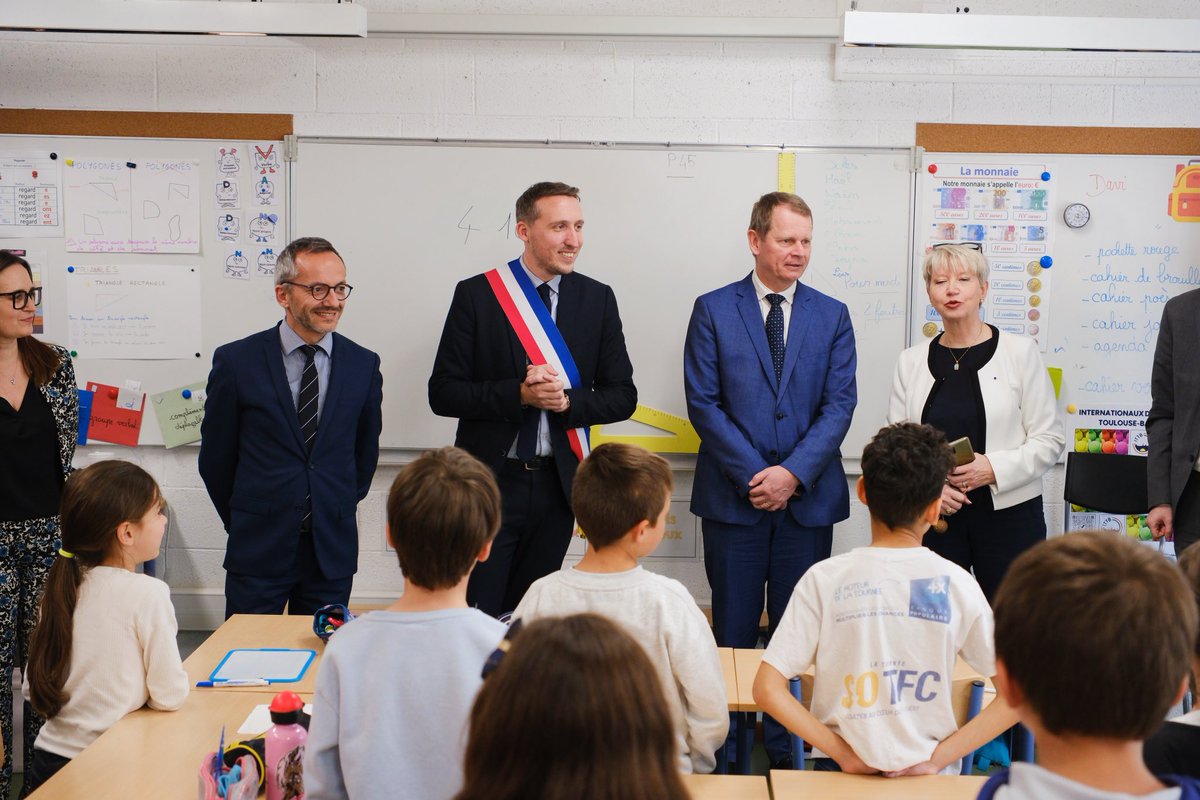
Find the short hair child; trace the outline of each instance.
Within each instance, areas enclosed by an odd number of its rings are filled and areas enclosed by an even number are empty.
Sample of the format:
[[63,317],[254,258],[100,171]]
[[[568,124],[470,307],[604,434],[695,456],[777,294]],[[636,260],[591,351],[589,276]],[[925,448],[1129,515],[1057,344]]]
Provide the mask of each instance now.
[[[1146,740],[1143,750],[1145,763],[1152,773],[1186,775],[1200,778],[1200,709],[1194,709],[1186,714],[1166,722]],[[1200,541],[1189,546],[1178,557],[1178,567],[1191,587],[1196,600],[1200,603]],[[1192,689],[1194,694],[1200,678],[1200,630],[1194,644],[1192,660]]]
[[[842,771],[914,774],[957,770],[958,759],[1012,724],[1016,715],[995,703],[959,731],[951,702],[951,678],[959,654],[985,677],[994,673],[990,609],[977,582],[968,572],[922,546],[922,537],[939,515],[942,488],[955,459],[942,433],[927,425],[901,423],[882,428],[863,451],[858,494],[871,513],[871,545],[817,563],[803,575],[769,644],[754,683],[754,697],[768,713],[813,744],[814,756],[832,759]],[[811,712],[790,695],[787,680],[816,665]]]
[[[1068,787],[1074,797],[1089,790],[1140,795],[1163,789],[1163,783],[1148,770],[1142,761],[1142,741],[1158,727],[1170,707],[1183,695],[1196,642],[1198,614],[1194,595],[1181,573],[1162,555],[1125,537],[1102,531],[1071,533],[1039,543],[1014,561],[995,598],[997,689],[1007,703],[1017,709],[1041,746],[1038,765],[1016,764],[1011,772],[994,775],[983,791],[989,796],[1003,786],[1005,797],[1054,797]],[[1063,748],[1070,749],[1069,764],[1063,762]]]
[[146,704],[161,711],[179,709],[190,692],[177,645],[177,624],[168,586],[160,580],[133,572],[138,563],[156,558],[165,529],[164,500],[154,479],[140,467],[127,461],[100,461],[71,474],[64,487],[61,509],[61,550],[50,569],[41,603],[39,621],[31,640],[24,690],[34,709],[47,721],[37,738],[25,781],[25,794],[38,787],[119,719]]
[[387,499],[388,537],[396,552],[405,582],[404,595],[385,610],[363,615],[338,630],[328,643],[317,680],[305,764],[305,791],[310,800],[378,795],[384,786],[407,796],[445,800],[461,787],[466,721],[481,680],[481,668],[506,633],[504,624],[466,605],[466,586],[474,564],[487,558],[501,519],[501,497],[491,470],[463,450],[447,447],[425,453],[400,470]]
[[528,800],[587,797],[632,800],[683,800],[688,797],[676,767],[673,726],[656,672],[640,645],[615,623],[599,615],[583,614],[565,617],[549,617],[524,625],[494,672],[486,679],[472,710],[465,762],[465,783],[456,800]]
[[659,676],[676,731],[679,768],[686,772],[711,772],[728,731],[728,708],[718,652],[710,626],[688,591],[680,582],[644,570],[638,562],[657,548],[666,532],[672,481],[670,466],[662,457],[634,445],[610,443],[597,446],[578,468],[572,491],[572,507],[589,546],[578,565],[541,578],[532,585],[514,612],[514,617],[526,622],[547,616],[587,612],[600,614],[616,621],[644,647]]

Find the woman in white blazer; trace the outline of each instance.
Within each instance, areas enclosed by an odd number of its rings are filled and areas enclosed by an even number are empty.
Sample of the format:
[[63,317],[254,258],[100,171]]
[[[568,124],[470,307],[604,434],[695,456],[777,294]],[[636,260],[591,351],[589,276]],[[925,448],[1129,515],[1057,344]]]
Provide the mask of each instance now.
[[929,342],[908,348],[901,354],[895,372],[888,416],[889,422],[911,421],[931,424],[952,440],[969,437],[976,459],[952,471],[943,492],[943,514],[948,525],[944,532],[928,531],[923,544],[974,573],[990,603],[1008,566],[1021,552],[1047,536],[1041,496],[1041,476],[1056,462],[1064,446],[1063,426],[1058,418],[1052,385],[1034,340],[1004,332],[982,320],[980,311],[988,290],[988,264],[977,244],[954,244],[934,247],[924,260],[923,273],[932,307],[941,315],[944,331]]

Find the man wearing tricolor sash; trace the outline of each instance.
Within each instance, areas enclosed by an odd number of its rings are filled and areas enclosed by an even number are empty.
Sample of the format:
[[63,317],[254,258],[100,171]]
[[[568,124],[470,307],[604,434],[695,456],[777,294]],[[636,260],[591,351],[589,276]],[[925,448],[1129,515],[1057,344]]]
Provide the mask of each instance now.
[[627,419],[635,409],[637,397],[615,297],[610,287],[573,271],[583,243],[583,218],[578,189],[567,184],[542,182],[528,188],[516,202],[516,233],[525,245],[523,254],[509,263],[460,282],[455,290],[427,388],[433,413],[460,419],[455,443],[480,459],[495,471],[503,499],[503,521],[489,559],[477,565],[468,584],[468,603],[496,616],[513,610],[533,581],[560,568],[575,521],[569,504],[575,469],[589,451],[588,428]]

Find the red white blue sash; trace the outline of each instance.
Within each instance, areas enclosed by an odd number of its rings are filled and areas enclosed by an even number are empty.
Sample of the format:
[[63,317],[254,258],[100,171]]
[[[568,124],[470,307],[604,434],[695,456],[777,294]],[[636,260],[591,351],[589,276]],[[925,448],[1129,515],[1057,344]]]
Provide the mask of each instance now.
[[[505,315],[521,343],[531,364],[537,365],[548,364],[555,369],[566,388],[580,388],[581,381],[577,366],[561,334],[518,258],[503,267],[489,271],[485,275]],[[581,462],[590,452],[588,429],[580,427],[566,431],[572,451]]]

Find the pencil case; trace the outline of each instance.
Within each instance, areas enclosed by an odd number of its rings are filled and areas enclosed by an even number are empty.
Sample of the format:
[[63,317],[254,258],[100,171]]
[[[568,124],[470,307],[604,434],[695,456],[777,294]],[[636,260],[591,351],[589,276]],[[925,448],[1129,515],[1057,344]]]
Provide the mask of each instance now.
[[314,632],[322,641],[326,641],[342,626],[355,618],[346,606],[337,603],[326,605],[317,610],[314,614],[313,628]]
[[222,763],[219,776],[214,773],[213,764],[218,754],[212,752],[203,758],[199,773],[199,800],[255,800],[258,796],[261,779],[259,769],[255,759],[249,756],[243,756],[237,759],[232,769]]

